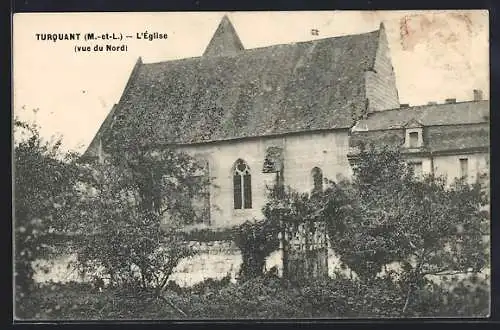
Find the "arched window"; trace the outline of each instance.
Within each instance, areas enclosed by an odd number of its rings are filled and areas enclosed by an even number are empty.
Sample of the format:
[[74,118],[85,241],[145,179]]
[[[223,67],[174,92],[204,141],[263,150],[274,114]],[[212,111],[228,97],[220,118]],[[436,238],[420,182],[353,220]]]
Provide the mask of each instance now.
[[234,165],[233,176],[234,209],[251,209],[252,207],[251,175],[249,167],[244,160],[238,159]]
[[318,192],[323,190],[323,177],[322,170],[318,167],[314,167],[311,172],[311,173],[313,180],[313,192]]

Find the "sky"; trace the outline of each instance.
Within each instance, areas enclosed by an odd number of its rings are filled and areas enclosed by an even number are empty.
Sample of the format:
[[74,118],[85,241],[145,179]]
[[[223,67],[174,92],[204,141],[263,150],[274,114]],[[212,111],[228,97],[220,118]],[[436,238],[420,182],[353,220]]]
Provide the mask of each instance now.
[[[139,57],[146,63],[201,56],[223,16],[227,14],[246,49],[373,31],[383,22],[386,29],[399,94],[400,102],[414,105],[425,104],[430,101],[442,102],[447,98],[455,98],[459,101],[472,100],[474,88],[482,90],[485,98],[489,98],[489,33],[488,11],[327,11],[305,12],[254,12],[112,13],[25,13],[13,15],[13,116],[39,124],[43,138],[62,137],[64,150],[84,152],[113,105],[118,102],[133,67]],[[110,33],[135,36],[122,41],[37,40],[36,34],[81,33],[81,37],[90,31],[97,34]],[[127,45],[127,52],[75,52],[75,46],[92,46],[97,44]],[[135,39],[136,34],[145,33],[166,33],[169,38],[153,40]],[[312,35],[311,29],[318,29],[318,35]]]

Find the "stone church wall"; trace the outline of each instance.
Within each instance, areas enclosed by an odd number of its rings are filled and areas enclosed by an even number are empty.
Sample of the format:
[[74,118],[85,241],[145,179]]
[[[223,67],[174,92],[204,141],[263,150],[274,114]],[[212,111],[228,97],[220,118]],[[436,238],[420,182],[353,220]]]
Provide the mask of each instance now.
[[[276,173],[262,173],[267,147],[275,146],[283,148],[284,166],[284,184],[300,191],[310,191],[313,186],[311,170],[315,167],[321,168],[324,177],[335,181],[339,175],[346,177],[350,176],[350,167],[347,159],[348,145],[348,129],[325,132],[310,132],[306,134],[293,134],[276,137],[264,137],[187,146],[180,148],[184,151],[198,158],[202,157],[208,161],[211,180],[210,197],[211,212],[210,216],[211,226],[220,227],[228,227],[240,224],[248,220],[262,217],[261,209],[265,205],[266,199],[267,186],[272,185],[276,177]],[[251,169],[252,179],[252,209],[235,209],[233,205],[233,166],[237,159],[243,159]]]
[[399,99],[396,85],[395,74],[390,55],[389,45],[385,33],[385,29],[381,29],[380,33],[381,33],[373,70],[365,73],[365,82],[366,98],[369,100],[368,111],[379,111],[389,109],[400,108]]

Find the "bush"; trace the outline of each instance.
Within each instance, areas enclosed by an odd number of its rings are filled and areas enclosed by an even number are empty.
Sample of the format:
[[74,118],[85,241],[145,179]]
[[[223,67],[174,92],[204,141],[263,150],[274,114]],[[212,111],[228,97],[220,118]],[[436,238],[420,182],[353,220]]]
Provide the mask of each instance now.
[[235,243],[241,251],[243,261],[241,266],[239,275],[240,279],[244,280],[257,277],[263,275],[264,270],[265,260],[271,253],[279,248],[279,242],[278,238],[279,228],[275,219],[266,219],[255,222],[248,221],[234,229],[234,239]]
[[406,313],[402,313],[405,302],[405,291],[397,284],[386,278],[378,278],[369,283],[354,281],[339,275],[334,279],[302,283],[298,286],[283,279],[272,276],[258,277],[242,283],[231,283],[227,278],[219,280],[207,280],[192,288],[181,288],[170,282],[161,299],[149,290],[137,290],[137,288],[106,288],[101,291],[93,289],[89,284],[75,283],[38,285],[27,308],[31,308],[37,319],[75,319],[79,320],[102,319],[245,319],[253,318],[262,319],[305,318],[390,318],[407,316],[416,317],[485,316],[489,314],[489,290],[487,281],[476,279],[449,280],[439,284],[428,283],[417,291]]

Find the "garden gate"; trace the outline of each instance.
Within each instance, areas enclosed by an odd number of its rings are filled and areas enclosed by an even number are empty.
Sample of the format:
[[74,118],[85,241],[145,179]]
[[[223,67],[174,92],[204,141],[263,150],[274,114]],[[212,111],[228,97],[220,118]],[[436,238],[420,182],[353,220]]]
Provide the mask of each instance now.
[[328,276],[328,246],[326,226],[324,222],[305,221],[299,224],[286,224],[281,235],[281,242],[280,246],[282,250],[283,262],[283,276],[291,280],[299,280],[309,278],[323,278]]

